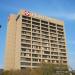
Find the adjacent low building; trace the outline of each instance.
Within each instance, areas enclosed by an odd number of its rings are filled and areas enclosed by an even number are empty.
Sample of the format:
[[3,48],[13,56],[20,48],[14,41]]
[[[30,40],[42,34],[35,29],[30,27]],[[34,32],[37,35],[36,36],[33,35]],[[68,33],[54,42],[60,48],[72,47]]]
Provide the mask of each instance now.
[[0,75],[3,75],[3,69],[0,69]]

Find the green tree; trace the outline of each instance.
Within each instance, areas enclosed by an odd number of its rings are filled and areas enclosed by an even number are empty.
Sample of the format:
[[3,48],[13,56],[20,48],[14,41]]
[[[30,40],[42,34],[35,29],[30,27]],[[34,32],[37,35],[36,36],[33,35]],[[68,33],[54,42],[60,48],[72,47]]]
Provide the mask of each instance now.
[[67,65],[54,64],[46,63],[41,63],[38,68],[33,69],[29,68],[28,68],[21,70],[17,70],[13,71],[13,70],[8,71],[4,71],[3,75],[69,75],[68,70],[68,69]]

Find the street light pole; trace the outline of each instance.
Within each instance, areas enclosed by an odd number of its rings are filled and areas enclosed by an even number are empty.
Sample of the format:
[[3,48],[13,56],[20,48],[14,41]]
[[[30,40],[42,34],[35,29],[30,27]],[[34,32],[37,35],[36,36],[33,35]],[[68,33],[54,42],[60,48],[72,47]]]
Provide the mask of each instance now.
[[1,29],[1,24],[0,27]]

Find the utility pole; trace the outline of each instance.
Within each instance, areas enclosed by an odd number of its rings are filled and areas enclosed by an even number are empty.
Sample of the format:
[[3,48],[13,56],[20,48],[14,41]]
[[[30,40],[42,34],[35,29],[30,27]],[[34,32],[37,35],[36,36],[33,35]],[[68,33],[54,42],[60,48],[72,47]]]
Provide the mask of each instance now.
[[72,75],[72,71],[73,71],[71,67],[69,66],[70,71],[70,75]]

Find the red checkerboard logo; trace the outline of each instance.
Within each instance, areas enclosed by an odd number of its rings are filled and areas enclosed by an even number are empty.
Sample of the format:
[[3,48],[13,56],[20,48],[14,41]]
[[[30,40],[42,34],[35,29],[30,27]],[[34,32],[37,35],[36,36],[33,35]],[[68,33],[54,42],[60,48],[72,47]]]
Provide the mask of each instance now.
[[30,14],[30,12],[26,11],[25,12],[25,16],[29,16]]

